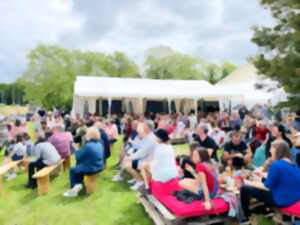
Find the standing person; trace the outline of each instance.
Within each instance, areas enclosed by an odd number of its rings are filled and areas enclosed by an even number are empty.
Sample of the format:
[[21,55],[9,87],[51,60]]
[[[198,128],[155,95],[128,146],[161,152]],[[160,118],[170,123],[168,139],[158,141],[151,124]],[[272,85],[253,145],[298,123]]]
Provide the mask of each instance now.
[[104,154],[103,145],[99,142],[100,138],[100,134],[97,128],[91,127],[87,129],[85,137],[87,141],[82,148],[75,152],[76,162],[76,166],[70,169],[70,183],[71,189],[62,194],[66,197],[77,197],[79,192],[83,189],[83,183],[85,175],[91,175],[96,174],[100,172],[104,169]]
[[194,136],[195,141],[199,143],[201,147],[206,148],[209,152],[210,157],[218,161],[217,154],[218,147],[214,140],[210,137],[208,135],[208,128],[207,126],[203,124],[199,124],[197,128],[197,135]]
[[109,118],[106,122],[106,124],[105,131],[109,138],[110,142],[110,144],[114,144],[117,140],[118,136],[118,129],[115,123],[110,119]]
[[250,200],[254,198],[261,202],[265,203],[266,207],[287,207],[295,203],[300,200],[300,194],[299,190],[300,184],[300,170],[296,165],[292,163],[290,155],[290,147],[284,140],[278,140],[273,142],[271,148],[271,156],[272,162],[269,168],[267,177],[264,182],[256,182],[247,180],[243,180],[245,185],[241,188],[240,196],[243,210],[247,220],[251,216],[250,205]]
[[157,139],[158,144],[156,146],[153,156],[153,158],[143,164],[142,169],[142,174],[145,184],[146,191],[149,193],[150,191],[149,185],[150,179],[160,182],[167,182],[177,177],[178,175],[173,147],[169,142],[169,136],[167,131],[163,129],[159,129],[154,133]]
[[3,147],[8,145],[8,130],[6,125],[4,121],[4,117],[0,115],[0,152],[3,148]]
[[210,210],[212,207],[210,199],[214,199],[217,194],[218,190],[218,181],[217,174],[211,162],[209,154],[207,150],[203,148],[199,148],[194,150],[192,154],[192,160],[194,167],[189,164],[186,164],[186,169],[192,174],[194,178],[186,178],[180,181],[179,184],[183,189],[190,191],[196,194],[205,201],[204,205],[207,210]]
[[45,135],[44,133],[39,133],[38,136],[38,140],[34,147],[32,156],[32,160],[30,162],[28,166],[28,179],[27,188],[31,188],[33,189],[37,187],[36,179],[32,178],[35,172],[35,170],[40,170],[45,167],[50,166],[57,164],[60,160],[61,158],[54,146],[49,142],[46,140]]
[[52,134],[48,140],[56,149],[60,155],[62,159],[65,159],[71,155],[71,145],[72,147],[73,138],[70,132],[64,132],[64,128],[59,124],[55,124],[52,130]]
[[195,111],[196,110],[192,109],[189,114],[188,119],[190,126],[191,129],[195,129],[197,125],[198,121],[197,122],[197,117],[195,113]]

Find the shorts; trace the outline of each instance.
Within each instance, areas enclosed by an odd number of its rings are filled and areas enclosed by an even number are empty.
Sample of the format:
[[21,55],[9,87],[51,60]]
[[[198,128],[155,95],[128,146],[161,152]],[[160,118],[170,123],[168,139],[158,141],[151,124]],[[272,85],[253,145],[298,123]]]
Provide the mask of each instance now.
[[132,160],[132,168],[136,170],[139,170],[139,160]]
[[19,156],[15,154],[12,156],[12,161],[18,161],[23,159],[25,157],[23,156]]

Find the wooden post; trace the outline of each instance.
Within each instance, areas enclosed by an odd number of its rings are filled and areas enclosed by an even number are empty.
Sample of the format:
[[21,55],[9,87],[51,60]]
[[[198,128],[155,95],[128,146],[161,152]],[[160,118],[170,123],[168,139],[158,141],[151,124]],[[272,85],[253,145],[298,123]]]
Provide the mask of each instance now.
[[66,157],[63,163],[63,165],[64,171],[69,170],[71,166],[71,156],[70,155]]
[[47,194],[49,191],[49,175],[46,176],[37,178],[38,189],[38,193],[41,195],[43,194]]
[[94,174],[96,175],[85,176],[85,182],[86,192],[89,193],[94,193],[96,190],[97,184],[97,180],[98,174]]

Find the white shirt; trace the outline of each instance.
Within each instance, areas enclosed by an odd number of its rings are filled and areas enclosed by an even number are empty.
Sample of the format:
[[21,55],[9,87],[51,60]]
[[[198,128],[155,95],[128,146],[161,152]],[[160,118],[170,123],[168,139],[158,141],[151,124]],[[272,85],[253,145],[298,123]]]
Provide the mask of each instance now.
[[170,144],[166,144],[160,143],[162,144],[157,144],[154,153],[153,159],[150,166],[151,168],[151,172],[153,180],[161,182],[166,182],[172,179],[177,177],[178,173],[177,171],[175,158],[173,148]]

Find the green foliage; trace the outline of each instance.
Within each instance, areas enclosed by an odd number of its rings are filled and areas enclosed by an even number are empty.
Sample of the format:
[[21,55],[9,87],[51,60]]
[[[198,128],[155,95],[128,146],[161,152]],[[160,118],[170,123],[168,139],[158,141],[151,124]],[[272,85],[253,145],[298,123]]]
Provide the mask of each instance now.
[[201,60],[198,59],[189,55],[174,52],[170,54],[163,57],[148,56],[145,63],[146,69],[145,74],[147,78],[158,79],[181,79],[185,80],[192,79],[203,79],[203,75],[199,69],[201,65]]
[[22,85],[18,83],[12,83],[10,84],[0,84],[0,103],[5,104],[24,104],[25,102],[23,98],[24,94],[24,89]]
[[95,76],[130,77],[138,77],[138,68],[136,64],[127,58],[125,54],[120,52],[116,52],[111,55],[95,52],[84,52],[77,50],[70,50],[56,46],[39,45],[28,54],[28,59],[29,63],[25,72],[18,82],[24,86],[25,90],[25,96],[26,100],[49,109],[56,106],[70,107],[72,101],[74,81],[75,81],[77,75]]
[[260,73],[265,75],[270,78],[278,81],[284,88],[286,92],[290,93],[289,101],[285,104],[293,108],[299,107],[300,101],[300,97],[299,93],[300,87],[300,11],[300,4],[299,0],[262,0],[261,4],[267,8],[270,9],[276,23],[273,27],[255,27],[254,29],[255,33],[252,39],[255,44],[259,47],[261,53],[252,59],[255,65],[258,69]]

